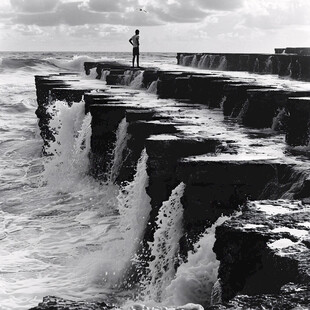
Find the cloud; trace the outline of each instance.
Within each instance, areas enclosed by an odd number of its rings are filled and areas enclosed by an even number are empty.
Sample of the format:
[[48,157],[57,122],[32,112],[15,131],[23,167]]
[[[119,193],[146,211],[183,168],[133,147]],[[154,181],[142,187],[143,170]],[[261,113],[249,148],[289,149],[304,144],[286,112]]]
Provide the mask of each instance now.
[[142,26],[158,25],[159,23],[157,20],[138,11],[132,11],[120,13],[121,12],[98,12],[90,11],[80,2],[70,2],[59,4],[54,12],[46,12],[35,14],[19,14],[13,19],[13,23],[31,25],[36,25],[44,27],[49,26],[56,26],[61,24],[73,26],[76,26],[88,24],[99,24],[122,25]]
[[191,23],[198,22],[204,19],[207,15],[207,13],[203,11],[198,7],[191,4],[186,5],[178,3],[172,3],[168,5],[160,7],[147,7],[146,10],[151,14],[155,14],[158,19],[164,22],[169,22],[169,23],[173,22],[178,23]]
[[[244,0],[198,0],[197,3],[199,3],[200,7],[210,10],[227,11],[231,11],[237,9],[242,8],[244,4]],[[251,1],[253,0],[249,0]]]
[[119,39],[124,37],[128,38],[129,27],[125,26],[120,26],[98,25],[90,25],[89,24],[85,25],[72,27],[66,27],[63,29],[63,33],[68,36],[71,37],[75,37],[82,38],[80,37],[88,38],[93,37],[91,38],[96,38],[105,39],[110,41],[115,40],[119,40]]
[[124,6],[119,2],[115,0],[103,0],[105,1],[99,0],[89,0],[89,2],[87,4],[90,10],[100,12],[120,12],[124,10]]
[[169,0],[160,0],[156,1],[146,1],[143,8],[147,11],[150,16],[156,16],[157,19],[165,23],[195,23],[200,21],[206,18],[209,14],[203,9],[202,9],[197,1],[182,1],[184,2],[173,0],[175,1]]
[[[256,15],[254,11],[248,11],[244,16],[244,21],[243,23],[245,27],[269,30],[280,30],[284,28],[289,27],[300,25],[310,25],[309,15],[310,15],[310,3],[303,0],[299,0],[293,1],[284,0],[280,3],[271,2],[270,0],[266,0],[260,4],[260,10],[256,11]],[[255,5],[254,1],[251,5]]]
[[36,36],[45,34],[44,33],[40,27],[33,25],[15,25],[11,28],[15,31],[23,35],[24,36],[31,36],[35,35]]
[[11,4],[14,10],[18,12],[29,13],[48,12],[53,11],[60,2],[59,0],[11,0]]

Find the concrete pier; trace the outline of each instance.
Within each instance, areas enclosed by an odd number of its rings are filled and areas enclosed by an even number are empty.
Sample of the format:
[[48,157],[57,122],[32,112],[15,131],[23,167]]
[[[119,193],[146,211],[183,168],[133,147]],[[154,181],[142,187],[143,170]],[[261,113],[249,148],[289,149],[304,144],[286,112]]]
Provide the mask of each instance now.
[[310,59],[309,48],[289,48],[280,50],[276,49],[276,54],[248,54],[226,53],[177,53],[177,63],[184,66],[200,68],[201,69],[235,71],[243,71],[260,74],[271,74],[283,77],[287,77],[297,80],[310,81]]

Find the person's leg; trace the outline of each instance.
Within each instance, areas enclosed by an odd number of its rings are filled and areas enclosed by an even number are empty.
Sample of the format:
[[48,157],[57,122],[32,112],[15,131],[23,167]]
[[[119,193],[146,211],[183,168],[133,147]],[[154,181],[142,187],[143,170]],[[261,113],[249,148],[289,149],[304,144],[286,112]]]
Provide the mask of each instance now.
[[135,55],[133,55],[132,63],[132,67],[134,67],[135,57]]
[[137,67],[139,67],[139,53],[137,56]]

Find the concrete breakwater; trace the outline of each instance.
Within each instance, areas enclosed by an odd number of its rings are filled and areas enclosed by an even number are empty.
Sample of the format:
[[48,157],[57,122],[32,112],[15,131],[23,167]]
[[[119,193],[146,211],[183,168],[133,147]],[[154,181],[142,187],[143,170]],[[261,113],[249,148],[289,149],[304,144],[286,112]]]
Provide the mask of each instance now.
[[[39,125],[45,145],[54,139],[54,134],[49,125],[49,105],[55,100],[65,100],[70,106],[84,99],[86,112],[92,115],[91,160],[90,173],[99,180],[113,182],[121,185],[125,181],[132,181],[141,152],[145,149],[148,156],[147,163],[148,184],[146,190],[150,198],[151,210],[149,224],[143,236],[143,247],[153,240],[159,210],[162,204],[169,199],[171,193],[181,182],[186,184],[182,199],[183,213],[183,235],[180,239],[179,255],[186,259],[187,254],[204,231],[217,221],[222,214],[229,215],[242,208],[242,215],[232,219],[217,228],[214,250],[220,263],[219,271],[221,298],[228,308],[232,305],[246,305],[254,309],[264,297],[267,303],[276,305],[281,300],[291,305],[310,306],[305,297],[309,292],[309,222],[309,166],[306,152],[309,141],[309,124],[310,88],[305,84],[285,84],[261,80],[255,76],[238,77],[217,72],[165,71],[154,68],[134,70],[116,63],[85,63],[85,73],[94,73],[103,86],[92,88],[84,85],[76,74],[41,76],[36,77]],[[144,248],[143,255],[146,260],[151,259]],[[93,309],[84,304],[76,309]],[[214,309],[225,309],[225,305],[212,307]],[[60,304],[55,297],[54,302],[55,307]],[[46,305],[53,298],[46,298]],[[38,309],[44,309],[44,301]],[[247,298],[238,295],[247,294]],[[298,292],[293,291],[298,286]]]
[[310,56],[309,49],[305,48],[287,48],[285,49],[275,49],[275,54],[263,54],[223,53],[177,53],[177,60],[178,64],[203,69],[212,69],[232,71],[244,71],[254,73],[279,75],[281,77],[290,77],[291,79],[310,81]]

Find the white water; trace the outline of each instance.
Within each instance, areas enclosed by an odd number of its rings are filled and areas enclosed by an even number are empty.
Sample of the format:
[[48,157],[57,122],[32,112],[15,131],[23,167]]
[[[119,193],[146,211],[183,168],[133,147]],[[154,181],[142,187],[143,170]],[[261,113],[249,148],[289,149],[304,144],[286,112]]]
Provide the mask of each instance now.
[[191,67],[197,67],[198,65],[198,61],[196,53],[193,58],[191,63]]
[[218,70],[224,71],[227,70],[227,60],[225,56],[221,56],[220,59],[219,65],[217,69]]
[[273,56],[269,56],[265,63],[265,66],[264,73],[267,73],[272,74],[273,68]]
[[249,103],[248,98],[243,104],[241,109],[237,117],[238,122],[239,121],[242,121],[244,116],[245,116],[249,107]]
[[253,66],[253,72],[256,73],[260,72],[260,63],[258,58],[256,58]]
[[65,192],[77,184],[80,178],[88,172],[89,168],[89,163],[88,156],[90,149],[91,125],[91,115],[89,114],[85,117],[84,101],[76,103],[69,107],[67,103],[62,101],[57,101],[49,107],[49,113],[54,116],[50,122],[50,128],[53,129],[55,140],[54,142],[50,142],[50,146],[46,148],[47,153],[54,154],[46,159],[44,166],[43,181],[56,190]]
[[127,70],[124,72],[124,76],[122,78],[121,84],[124,85],[128,85],[126,86],[130,85],[130,84],[134,77],[133,77],[135,72],[132,70]]
[[223,111],[224,107],[224,104],[227,98],[226,96],[223,96],[219,104],[220,107]]
[[110,71],[108,70],[103,70],[101,80],[106,81],[106,77],[110,74]]
[[156,94],[157,92],[157,90],[158,80],[154,81],[153,81],[150,85],[147,90],[148,93]]
[[146,170],[147,166],[146,165],[148,157],[145,149],[144,149],[138,162],[136,172],[133,181],[124,186],[120,191],[117,198],[118,202],[118,207],[120,215],[120,221],[119,225],[123,238],[123,242],[122,247],[124,252],[122,258],[119,259],[125,259],[125,264],[136,259],[136,252],[141,244],[141,243],[146,226],[148,222],[151,209],[150,198],[146,192],[146,188],[148,185],[148,176]]
[[215,241],[215,228],[220,225],[230,218],[222,216],[209,228],[205,232],[201,237],[199,241],[195,244],[193,252],[189,252],[187,262],[180,265],[174,278],[166,289],[166,301],[168,304],[179,305],[186,304],[191,302],[205,306],[210,305],[211,301],[211,295],[213,287],[217,280],[219,263],[213,250],[213,248]]
[[151,255],[155,258],[149,264],[147,269],[148,275],[145,285],[145,289],[143,293],[145,299],[161,302],[165,299],[165,290],[175,275],[175,266],[178,262],[179,241],[183,233],[182,229],[183,207],[180,200],[181,200],[186,185],[182,183],[173,190],[168,201],[164,202],[161,207],[156,222],[157,228],[154,237],[154,242],[150,243]]
[[133,74],[133,78],[129,85],[131,86],[129,87],[136,89],[140,89],[142,87],[143,75],[143,71],[136,71],[134,75]]
[[198,63],[198,68],[203,69],[208,69],[210,65],[210,59],[209,55],[205,55],[207,54],[203,55]]
[[[102,240],[108,228],[109,216],[115,210],[114,193],[115,189],[111,186],[102,186],[87,175],[88,167],[88,156],[90,141],[90,116],[83,115],[84,107],[83,102],[77,103],[70,108],[62,102],[54,102],[54,114],[51,124],[57,132],[55,134],[56,141],[50,145],[49,151],[53,156],[36,160],[26,166],[25,185],[18,195],[15,188],[15,198],[1,208],[1,228],[6,238],[1,241],[1,271],[3,275],[0,282],[0,304],[3,309],[26,309],[37,304],[47,294],[59,295],[69,298],[86,298],[92,296],[99,296],[104,293],[99,285],[80,272],[77,261],[82,260],[86,252],[90,253],[102,246]],[[108,220],[102,221],[103,215]]]
[[[90,116],[83,116],[83,103],[77,103],[70,108],[59,101],[55,103],[55,112],[52,123],[57,131],[57,143],[52,144],[50,150],[55,155],[50,158],[41,158],[42,141],[38,134],[35,112],[36,106],[33,74],[44,74],[62,71],[57,67],[51,66],[55,57],[46,64],[42,63],[25,67],[18,62],[4,60],[0,72],[0,87],[1,153],[0,160],[2,180],[0,184],[0,254],[1,258],[0,297],[0,308],[7,310],[27,309],[38,304],[44,295],[55,295],[71,299],[89,299],[122,302],[124,295],[130,295],[127,290],[130,283],[130,267],[137,264],[135,254],[140,245],[141,236],[147,224],[149,201],[144,189],[147,183],[145,156],[141,157],[134,182],[124,187],[120,194],[118,187],[112,184],[100,184],[87,174],[88,166],[89,130]],[[162,306],[179,305],[188,300],[194,302],[204,298],[195,294],[200,288],[199,282],[193,280],[206,256],[211,257],[209,250],[213,248],[210,244],[201,255],[201,259],[191,259],[192,264],[182,263],[177,273],[169,264],[169,277],[164,286],[157,285]],[[246,138],[248,131],[242,132],[232,124],[233,129],[228,131],[222,121],[222,115],[217,115],[216,111],[198,110],[200,111],[176,109],[179,118],[190,117],[215,137],[235,139],[252,157],[253,151],[250,145],[254,140]],[[85,59],[83,55],[74,58],[70,55],[57,60],[57,66],[79,71]],[[262,153],[266,151],[269,144],[275,146],[278,140],[259,140],[264,144]],[[154,99],[150,94],[141,94],[139,98],[148,102]],[[209,296],[210,282],[204,280],[208,291],[201,289],[202,294]],[[181,309],[202,309],[198,306],[191,304]],[[179,237],[182,233],[177,228],[177,234],[170,241]],[[151,307],[159,305],[155,301],[149,300]],[[272,154],[280,152],[279,147],[271,150]],[[96,55],[87,60],[100,59],[101,55]],[[126,61],[130,64],[131,58],[129,54]],[[198,134],[195,128],[192,134]],[[159,60],[164,64],[165,58]],[[161,226],[160,231],[166,230]],[[147,296],[143,303],[147,303]]]
[[113,163],[111,169],[110,175],[110,179],[112,183],[115,182],[116,179],[119,173],[122,163],[125,159],[123,153],[127,145],[127,142],[129,138],[129,135],[127,135],[128,122],[126,120],[126,116],[120,123],[117,130],[116,135],[116,141],[113,152]]

